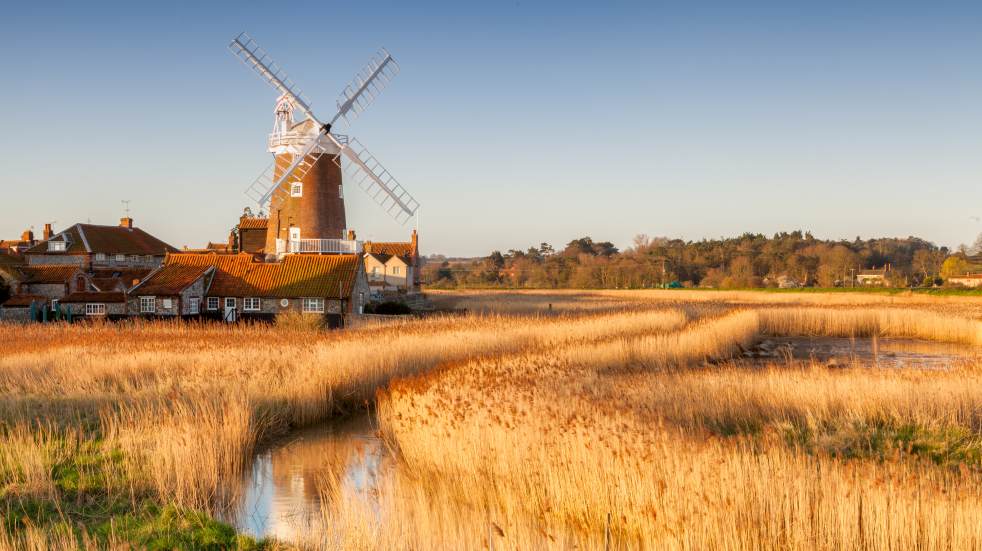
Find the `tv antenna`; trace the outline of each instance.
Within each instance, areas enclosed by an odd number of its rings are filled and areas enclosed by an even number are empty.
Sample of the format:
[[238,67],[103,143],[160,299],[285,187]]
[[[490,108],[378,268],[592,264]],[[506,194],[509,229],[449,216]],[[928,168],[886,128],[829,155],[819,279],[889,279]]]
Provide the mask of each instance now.
[[122,205],[123,204],[125,213],[127,218],[130,217],[130,206],[131,200],[121,200]]

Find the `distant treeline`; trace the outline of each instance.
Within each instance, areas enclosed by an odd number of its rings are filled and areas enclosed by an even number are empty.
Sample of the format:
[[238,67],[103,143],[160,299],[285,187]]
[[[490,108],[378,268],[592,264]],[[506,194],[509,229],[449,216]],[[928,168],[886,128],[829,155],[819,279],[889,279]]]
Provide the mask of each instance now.
[[[619,251],[611,242],[595,242],[590,237],[576,238],[559,251],[546,243],[523,250],[495,251],[485,258],[455,261],[431,256],[423,270],[423,280],[432,287],[614,288],[647,288],[663,286],[734,288],[793,286],[852,286],[861,272],[885,268],[886,284],[892,286],[939,285],[947,267],[960,271],[970,264],[963,252],[952,256],[949,250],[917,237],[838,241],[817,239],[808,232],[794,231],[768,236],[748,233],[736,238],[695,241],[637,236],[629,250]],[[957,267],[945,260],[950,257],[958,260]]]

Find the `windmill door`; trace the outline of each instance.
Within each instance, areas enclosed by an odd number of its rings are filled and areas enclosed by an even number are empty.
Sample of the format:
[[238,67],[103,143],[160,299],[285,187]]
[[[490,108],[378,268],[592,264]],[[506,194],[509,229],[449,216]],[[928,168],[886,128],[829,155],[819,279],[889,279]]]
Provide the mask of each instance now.
[[232,323],[236,321],[236,298],[225,298],[224,319],[225,322]]

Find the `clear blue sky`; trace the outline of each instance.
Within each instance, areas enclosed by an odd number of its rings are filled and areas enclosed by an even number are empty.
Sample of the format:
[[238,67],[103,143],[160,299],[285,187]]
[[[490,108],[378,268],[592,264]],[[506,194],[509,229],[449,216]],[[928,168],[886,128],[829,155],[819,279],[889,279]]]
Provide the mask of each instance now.
[[[977,3],[825,2],[725,3],[519,2],[239,2],[222,6],[198,2],[8,3],[0,16],[0,183],[0,237],[8,238],[47,221],[114,223],[122,213],[121,199],[130,199],[137,224],[178,247],[223,239],[248,201],[241,192],[271,160],[264,149],[276,93],[226,51],[226,44],[243,29],[256,38],[305,90],[323,119],[331,117],[336,95],[379,46],[386,46],[403,69],[375,104],[345,132],[357,136],[422,203],[422,252],[472,255],[548,242],[558,245],[585,234],[626,247],[635,233],[691,239],[803,228],[828,238],[918,235],[947,246],[972,241],[982,227],[972,216],[982,216],[982,10]],[[375,240],[405,238],[409,231],[390,222],[362,193],[348,190],[349,224]]]

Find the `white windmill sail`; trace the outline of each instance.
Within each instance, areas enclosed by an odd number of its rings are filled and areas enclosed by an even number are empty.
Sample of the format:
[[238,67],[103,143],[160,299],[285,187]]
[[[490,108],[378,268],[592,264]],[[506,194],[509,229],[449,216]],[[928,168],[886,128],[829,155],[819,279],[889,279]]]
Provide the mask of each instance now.
[[[261,207],[282,197],[289,192],[284,186],[286,182],[300,180],[326,151],[321,138],[327,137],[340,151],[341,155],[335,158],[346,175],[352,179],[384,210],[399,223],[404,224],[416,214],[419,204],[378,161],[358,142],[331,133],[331,125],[342,117],[349,123],[369,106],[399,71],[398,65],[389,53],[383,48],[343,91],[338,101],[338,111],[329,124],[323,124],[312,111],[301,90],[256,42],[245,33],[241,33],[228,46],[232,52],[277,90],[291,99],[304,114],[321,129],[318,135],[313,136],[303,152],[294,156],[287,167],[284,160],[276,160],[246,189],[246,195],[258,202]],[[343,163],[339,160],[341,156],[348,160]]]

